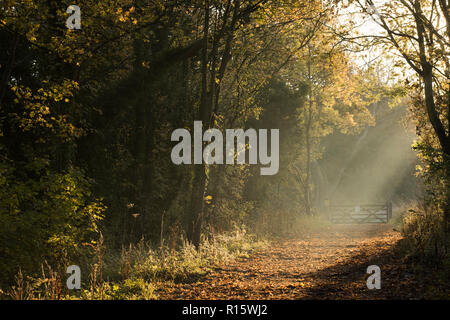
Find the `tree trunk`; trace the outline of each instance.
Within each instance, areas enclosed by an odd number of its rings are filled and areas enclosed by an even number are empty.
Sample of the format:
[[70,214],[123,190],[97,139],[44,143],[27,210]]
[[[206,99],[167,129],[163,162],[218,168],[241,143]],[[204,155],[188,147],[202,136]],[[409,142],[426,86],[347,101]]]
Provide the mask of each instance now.
[[423,75],[422,77],[424,85],[425,95],[425,103],[428,116],[431,123],[440,143],[443,152],[446,187],[446,191],[444,207],[444,229],[447,235],[450,235],[450,141],[449,137],[446,133],[443,125],[438,116],[434,102],[433,81],[432,67],[427,63],[423,65]]
[[[202,164],[194,164],[194,175],[190,209],[188,220],[189,226],[188,225],[187,236],[189,241],[194,244],[197,249],[200,244],[204,202],[204,193],[206,185],[206,166],[202,160]],[[203,37],[203,46],[201,56],[201,73],[202,77],[201,86],[201,97],[200,106],[197,119],[202,120],[203,126],[208,128],[209,124],[211,108],[208,90],[208,48],[209,26],[209,17],[210,11],[209,4],[209,0],[205,0],[205,11]]]
[[305,138],[307,158],[306,161],[306,166],[305,191],[305,207],[307,216],[311,215],[311,151],[311,131],[313,106],[312,87],[311,62],[312,54],[311,50],[311,46],[308,46],[309,50],[308,69],[308,77],[310,81],[309,96],[309,106],[305,112],[306,123]]
[[201,232],[203,220],[204,200],[204,194],[206,183],[206,178],[205,165],[196,165],[194,168],[194,172],[193,187],[191,197],[190,215],[191,215],[190,219],[188,220],[190,224],[188,227],[188,240],[197,248],[199,247],[201,238]]
[[[210,128],[214,121],[213,117],[214,103],[218,104],[218,96],[220,89],[220,81],[224,76],[228,62],[230,59],[231,45],[233,38],[234,29],[237,23],[237,19],[239,15],[240,1],[238,0],[234,2],[233,16],[230,24],[227,28],[228,8],[223,16],[224,24],[219,34],[214,34],[214,40],[209,54],[208,54],[210,27],[210,0],[205,0],[205,13],[203,31],[203,41],[201,57],[201,73],[202,77],[201,86],[201,97],[200,106],[197,119],[202,120],[204,130]],[[207,183],[206,166],[202,160],[202,164],[196,164],[194,170],[193,188],[191,198],[190,224],[188,228],[188,239],[198,248],[200,244],[201,230],[203,219],[204,195]],[[217,57],[220,44],[219,43],[224,35],[227,35],[221,59]],[[218,74],[216,77],[216,64],[221,61]],[[208,74],[210,82],[208,87]],[[211,59],[211,67],[208,66]]]

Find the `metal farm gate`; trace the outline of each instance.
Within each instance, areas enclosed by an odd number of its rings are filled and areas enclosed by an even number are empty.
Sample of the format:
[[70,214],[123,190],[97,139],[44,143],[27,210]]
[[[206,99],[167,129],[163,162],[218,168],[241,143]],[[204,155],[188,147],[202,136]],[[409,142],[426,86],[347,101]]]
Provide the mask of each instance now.
[[379,204],[359,205],[355,206],[349,205],[337,205],[329,207],[329,217],[332,223],[337,224],[368,224],[387,223],[392,216],[392,203],[388,203],[384,204]]

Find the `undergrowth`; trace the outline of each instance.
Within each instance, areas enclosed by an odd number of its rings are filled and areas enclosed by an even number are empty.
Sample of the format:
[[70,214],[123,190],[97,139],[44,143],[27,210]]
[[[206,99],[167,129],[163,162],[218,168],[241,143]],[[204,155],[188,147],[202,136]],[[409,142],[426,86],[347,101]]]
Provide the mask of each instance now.
[[423,296],[428,299],[450,299],[450,288],[448,284],[450,280],[450,240],[444,229],[444,215],[439,206],[422,202],[417,202],[400,208],[394,217],[392,225],[400,230],[404,238],[399,242],[398,250],[408,264],[412,266],[417,277],[421,279],[426,279],[426,288]]
[[98,300],[123,299],[158,299],[158,288],[169,282],[178,282],[189,281],[208,272],[213,268],[227,263],[238,257],[247,256],[253,251],[266,245],[266,242],[259,240],[254,236],[246,233],[244,229],[237,229],[230,233],[219,235],[203,240],[198,250],[186,240],[180,237],[180,245],[176,248],[171,248],[163,244],[157,247],[143,240],[136,244],[123,247],[121,251],[108,250],[101,237],[93,248],[94,252],[92,259],[86,266],[81,266],[81,289],[69,290],[66,285],[66,279],[70,276],[60,272],[53,266],[43,262],[40,276],[25,276],[20,270],[15,278],[15,284],[4,291],[0,290],[1,298],[18,300],[37,299],[75,299]]

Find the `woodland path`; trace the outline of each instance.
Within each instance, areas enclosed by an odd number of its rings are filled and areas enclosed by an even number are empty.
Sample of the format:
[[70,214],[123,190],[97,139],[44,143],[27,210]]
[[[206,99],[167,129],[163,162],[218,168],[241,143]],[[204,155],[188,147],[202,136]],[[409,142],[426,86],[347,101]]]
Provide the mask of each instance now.
[[[280,239],[272,241],[270,245],[246,258],[238,259],[199,278],[193,279],[188,283],[175,283],[158,290],[159,299],[332,299],[420,299],[424,288],[416,282],[407,265],[398,258],[392,251],[402,237],[388,225],[334,225],[325,230],[297,239]],[[366,271],[368,266],[375,264],[381,268],[381,290],[368,290],[366,283],[367,276]]]

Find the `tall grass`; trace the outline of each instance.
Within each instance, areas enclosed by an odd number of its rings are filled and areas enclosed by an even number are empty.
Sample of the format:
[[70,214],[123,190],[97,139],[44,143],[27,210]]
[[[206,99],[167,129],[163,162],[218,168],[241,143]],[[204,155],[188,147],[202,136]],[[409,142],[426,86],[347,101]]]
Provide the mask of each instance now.
[[404,236],[403,245],[407,250],[410,256],[424,264],[432,265],[439,265],[445,263],[449,257],[449,239],[444,230],[444,215],[442,211],[439,207],[421,202],[419,202],[405,210],[401,213],[401,231]]
[[245,255],[267,244],[265,242],[257,240],[255,236],[246,233],[244,229],[236,229],[232,232],[215,236],[208,239],[204,238],[198,250],[180,235],[178,247],[164,245],[164,240],[158,247],[142,240],[135,245],[131,244],[118,251],[108,250],[101,236],[96,244],[92,245],[93,253],[89,264],[82,266],[82,288],[78,290],[68,290],[65,281],[69,276],[44,262],[40,276],[24,276],[20,270],[16,277],[15,285],[0,293],[3,299],[15,299],[19,300],[32,299],[93,299],[97,300],[110,299],[158,299],[157,289],[169,282],[195,281],[198,276],[207,273],[213,268]]
[[403,210],[397,219],[397,225],[400,226],[403,237],[399,247],[404,256],[409,262],[409,264],[414,266],[414,271],[419,279],[427,279],[424,284],[424,297],[428,299],[450,299],[450,292],[447,285],[450,283],[450,240],[444,229],[444,215],[440,207],[434,204],[429,204],[422,201],[409,206],[408,210]]

